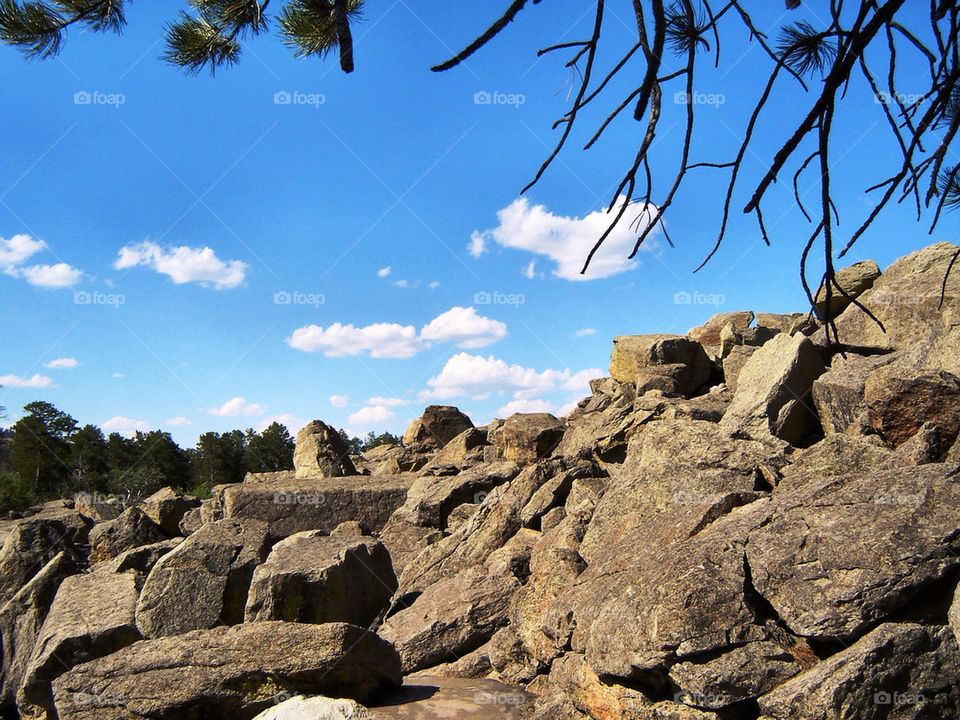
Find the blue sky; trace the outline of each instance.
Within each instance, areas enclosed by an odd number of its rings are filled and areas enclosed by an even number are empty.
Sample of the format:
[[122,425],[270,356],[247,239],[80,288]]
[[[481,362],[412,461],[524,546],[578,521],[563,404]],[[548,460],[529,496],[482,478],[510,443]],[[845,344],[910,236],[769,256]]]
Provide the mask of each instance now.
[[[714,242],[725,175],[708,169],[694,173],[666,219],[675,250],[656,235],[633,263],[624,258],[633,241],[625,232],[609,243],[585,281],[576,271],[603,224],[601,212],[635,152],[641,127],[625,113],[590,152],[578,150],[630,86],[616,81],[581,120],[565,154],[521,200],[518,195],[558,137],[549,125],[567,108],[571,79],[564,51],[536,59],[537,48],[586,37],[594,18],[582,3],[560,2],[531,6],[492,44],[452,71],[436,75],[428,67],[451,56],[503,11],[493,3],[430,3],[371,2],[355,31],[357,71],[343,76],[335,59],[297,61],[273,34],[251,40],[238,67],[190,78],[160,61],[163,27],[176,13],[171,4],[131,4],[123,37],[71,33],[59,59],[28,63],[14,48],[0,48],[5,108],[0,120],[6,148],[0,170],[0,277],[5,341],[0,348],[0,401],[12,423],[26,402],[41,399],[109,431],[160,428],[188,447],[202,431],[264,426],[276,418],[295,429],[314,417],[355,432],[402,430],[429,403],[456,404],[479,424],[514,411],[564,411],[588,393],[586,379],[604,374],[613,335],[685,331],[720,310],[798,311],[805,306],[796,266],[810,227],[793,204],[788,178],[773,189],[764,210],[775,246],[764,247],[752,219],[735,213],[725,245],[703,271],[692,273]],[[697,160],[729,161],[770,64],[740,28],[730,26],[719,72],[707,67],[699,80]],[[833,166],[843,230],[855,227],[869,207],[862,190],[895,166],[883,116],[863,83],[853,83],[836,126]],[[872,257],[882,265],[938,239],[954,239],[952,217],[932,239],[904,207],[884,214],[848,258]],[[762,122],[735,208],[788,132],[783,117],[806,112],[812,99],[786,83],[774,98],[782,111]],[[662,197],[678,159],[681,106],[671,101],[678,85],[665,89],[667,112],[653,154]],[[606,49],[598,59],[601,76],[632,44],[630,3],[608,3]],[[786,16],[780,3],[764,3],[756,19],[773,35],[785,20],[816,19],[808,10]],[[905,78],[919,66],[903,63]]]

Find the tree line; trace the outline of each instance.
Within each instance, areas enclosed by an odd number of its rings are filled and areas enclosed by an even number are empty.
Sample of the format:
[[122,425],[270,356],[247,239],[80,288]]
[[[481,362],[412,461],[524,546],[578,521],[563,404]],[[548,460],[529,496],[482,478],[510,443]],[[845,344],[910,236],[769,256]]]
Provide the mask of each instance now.
[[167,485],[205,498],[214,485],[242,481],[247,473],[293,469],[294,441],[285,426],[275,422],[259,433],[252,429],[202,433],[195,448],[181,448],[168,433],[160,430],[138,431],[130,438],[114,432],[107,435],[94,424],[80,426],[74,418],[47,402],[38,401],[24,405],[24,415],[0,436],[0,513],[21,509],[48,499],[86,493],[98,496],[117,496],[132,500],[146,496]]

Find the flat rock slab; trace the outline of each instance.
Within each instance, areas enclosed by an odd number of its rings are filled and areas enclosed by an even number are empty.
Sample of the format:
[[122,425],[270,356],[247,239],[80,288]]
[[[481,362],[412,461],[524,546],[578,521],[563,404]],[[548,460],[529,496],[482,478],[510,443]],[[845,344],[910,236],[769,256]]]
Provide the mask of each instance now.
[[268,523],[270,535],[274,537],[286,537],[300,531],[320,529],[329,533],[344,521],[358,521],[373,532],[380,532],[392,513],[405,502],[408,489],[416,478],[411,475],[391,475],[387,476],[351,476],[335,478],[300,479],[289,477],[271,482],[241,483],[219,487],[220,501],[225,518],[249,518],[262,520]]
[[380,705],[369,706],[378,720],[516,720],[529,717],[532,713],[535,698],[521,688],[486,679],[475,680],[456,678],[447,678],[428,675],[410,675],[405,678],[403,687],[386,697]]

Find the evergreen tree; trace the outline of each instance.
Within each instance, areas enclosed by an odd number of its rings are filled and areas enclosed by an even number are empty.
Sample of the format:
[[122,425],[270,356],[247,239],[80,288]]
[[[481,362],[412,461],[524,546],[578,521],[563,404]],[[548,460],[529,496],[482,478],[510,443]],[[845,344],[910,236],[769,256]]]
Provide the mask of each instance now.
[[295,442],[284,425],[274,422],[258,434],[251,429],[247,430],[245,441],[246,446],[245,457],[245,467],[248,472],[269,472],[293,469],[293,458],[295,446]]
[[68,487],[72,471],[70,438],[77,430],[76,420],[49,403],[38,401],[24,405],[25,415],[13,425],[14,439],[11,455],[13,470],[27,483],[33,493],[41,497]]
[[110,465],[110,455],[107,442],[99,428],[88,423],[75,433],[72,437],[72,461],[75,489],[93,492],[107,492],[108,488]]

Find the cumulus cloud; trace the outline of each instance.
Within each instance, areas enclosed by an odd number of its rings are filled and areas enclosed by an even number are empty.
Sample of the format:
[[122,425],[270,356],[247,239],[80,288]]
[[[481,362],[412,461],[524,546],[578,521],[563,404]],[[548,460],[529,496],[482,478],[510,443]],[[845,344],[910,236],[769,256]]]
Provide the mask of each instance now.
[[392,407],[403,406],[409,405],[413,401],[399,398],[383,397],[378,396],[367,399],[366,405],[376,405]]
[[391,266],[387,266],[382,268],[377,271],[377,275],[382,278],[384,278],[390,275],[392,270]]
[[59,358],[45,364],[44,367],[55,369],[72,369],[77,367],[79,363],[75,358]]
[[193,424],[189,419],[183,416],[176,416],[165,421],[165,424],[171,426],[185,426]]
[[453,307],[430,321],[418,333],[413,326],[394,323],[376,323],[362,327],[338,323],[325,327],[313,324],[296,329],[286,341],[291,347],[308,352],[322,352],[329,357],[340,357],[367,354],[375,358],[408,358],[430,347],[432,343],[451,343],[465,349],[482,347],[494,343],[506,336],[507,330],[504,323],[477,314],[474,308]]
[[533,399],[518,399],[510,401],[496,411],[496,416],[506,418],[516,413],[555,413],[559,407],[550,401],[539,398]]
[[322,352],[329,357],[342,357],[366,353],[375,358],[409,358],[424,348],[413,326],[404,326],[393,323],[377,323],[359,328],[349,324],[334,323],[326,328],[313,324],[296,329],[286,341],[291,347],[309,352]]
[[151,429],[148,422],[122,416],[115,416],[102,424],[102,429],[108,433],[115,432],[127,437],[133,436],[137,431],[146,432]]
[[[631,222],[641,209],[628,209],[624,219],[607,238],[595,255],[585,275],[580,275],[580,270],[591,248],[608,227],[619,207],[609,214],[604,211],[596,211],[579,218],[552,214],[544,205],[531,205],[526,198],[519,198],[497,213],[499,225],[494,229],[472,233],[468,249],[475,258],[481,256],[492,242],[507,248],[523,250],[549,258],[557,265],[552,274],[565,279],[578,281],[603,278],[635,268],[638,263],[626,257],[632,252],[637,234],[630,229]],[[524,271],[529,277],[533,277],[533,264]]]
[[44,388],[52,386],[52,378],[35,373],[32,377],[25,378],[12,374],[0,376],[0,386],[27,388]]
[[212,284],[216,289],[225,289],[235,287],[243,282],[249,265],[239,260],[224,261],[217,257],[214,251],[209,247],[193,248],[186,246],[163,248],[150,240],[126,246],[121,249],[113,267],[120,270],[142,265],[168,276],[177,284],[195,282],[205,286]]
[[212,415],[224,417],[232,417],[262,415],[266,410],[264,406],[256,403],[250,403],[244,397],[238,396],[226,402],[218,408],[211,408],[207,412]]
[[0,238],[0,272],[10,276],[25,279],[28,283],[41,287],[55,288],[72,286],[82,279],[83,272],[65,263],[50,264],[23,265],[27,260],[37,253],[48,249],[47,243],[19,233],[8,240]]
[[464,396],[482,399],[492,393],[513,392],[515,399],[530,399],[555,391],[581,392],[588,387],[587,380],[604,375],[602,370],[593,368],[572,373],[568,370],[548,369],[541,371],[515,364],[511,365],[493,356],[486,357],[459,352],[448,360],[439,374],[429,379],[426,384],[432,388],[421,394],[421,399],[441,399]]
[[440,287],[441,283],[438,281],[433,281],[429,283],[428,288],[432,290],[436,289],[436,288]]
[[597,333],[596,329],[591,327],[587,327],[576,331],[575,335],[578,337],[583,337],[593,335]]
[[349,402],[349,395],[332,395],[329,397],[329,401],[332,406],[340,408],[346,407]]
[[308,424],[309,420],[297,417],[289,413],[281,413],[281,414],[270,416],[260,421],[257,427],[257,431],[262,431],[275,422],[285,426],[290,433],[294,435],[301,429]]
[[502,322],[478,315],[473,307],[454,307],[435,318],[422,329],[420,335],[425,340],[443,343],[455,343],[459,348],[469,349],[482,347],[497,342],[507,335],[506,325]]
[[362,408],[349,416],[347,421],[352,425],[372,429],[372,426],[382,425],[395,419],[395,412],[385,405],[371,405]]

